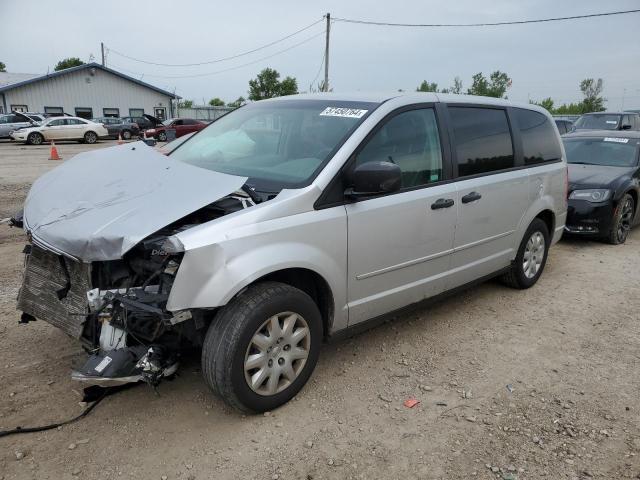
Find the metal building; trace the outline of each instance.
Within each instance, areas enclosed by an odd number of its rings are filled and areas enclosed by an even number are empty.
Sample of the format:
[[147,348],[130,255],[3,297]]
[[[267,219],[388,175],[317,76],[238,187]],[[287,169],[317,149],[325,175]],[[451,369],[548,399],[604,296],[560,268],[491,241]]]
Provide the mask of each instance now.
[[178,98],[175,94],[146,83],[96,63],[90,63],[44,75],[19,74],[0,72],[0,113],[7,113],[12,111],[44,113],[54,115],[65,113],[85,118],[139,116],[145,113],[164,119],[174,116],[173,100]]

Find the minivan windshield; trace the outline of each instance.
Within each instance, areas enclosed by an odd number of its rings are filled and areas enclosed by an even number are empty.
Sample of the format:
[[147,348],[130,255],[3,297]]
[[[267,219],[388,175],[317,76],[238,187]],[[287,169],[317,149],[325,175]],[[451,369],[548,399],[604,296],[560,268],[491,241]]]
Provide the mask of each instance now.
[[638,161],[638,145],[640,142],[638,139],[614,137],[601,137],[597,138],[563,138],[568,164],[600,165],[604,166],[625,167],[635,166]]
[[284,188],[297,188],[308,184],[355,129],[379,104],[375,103],[319,100],[291,100],[259,102],[242,107],[225,115],[191,138],[170,154],[172,158],[203,168],[228,174],[249,177],[249,183],[260,191],[276,192]]
[[616,114],[589,114],[583,115],[574,123],[574,129],[612,130],[617,130],[621,116]]

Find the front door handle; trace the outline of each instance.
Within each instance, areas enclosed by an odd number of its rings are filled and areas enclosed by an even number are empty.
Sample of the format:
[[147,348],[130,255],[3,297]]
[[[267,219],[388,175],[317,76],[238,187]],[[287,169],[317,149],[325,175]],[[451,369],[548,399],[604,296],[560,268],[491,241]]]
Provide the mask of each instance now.
[[441,198],[435,202],[431,205],[431,209],[433,210],[447,208],[452,207],[455,203],[453,199],[449,199]]
[[464,204],[476,201],[482,198],[482,195],[477,192],[473,191],[475,192],[471,192],[468,194],[463,196],[461,200]]

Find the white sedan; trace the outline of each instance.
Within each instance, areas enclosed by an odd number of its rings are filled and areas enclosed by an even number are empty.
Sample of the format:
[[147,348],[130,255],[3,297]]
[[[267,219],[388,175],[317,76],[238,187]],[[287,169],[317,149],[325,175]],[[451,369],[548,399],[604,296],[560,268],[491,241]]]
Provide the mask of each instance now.
[[57,140],[76,140],[91,144],[95,143],[100,138],[108,138],[109,135],[107,130],[103,125],[78,117],[66,116],[64,117],[54,117],[46,119],[41,123],[33,127],[23,128],[13,131],[10,135],[15,141],[24,142],[28,144],[39,145],[46,141]]

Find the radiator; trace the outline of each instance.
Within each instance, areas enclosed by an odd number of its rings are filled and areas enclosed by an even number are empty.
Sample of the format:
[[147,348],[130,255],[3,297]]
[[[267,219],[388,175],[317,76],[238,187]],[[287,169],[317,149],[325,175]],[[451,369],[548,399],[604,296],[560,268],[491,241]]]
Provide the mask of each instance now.
[[80,338],[88,310],[87,291],[91,289],[89,266],[90,265],[64,258],[70,281],[70,288],[63,299],[59,299],[56,292],[64,288],[67,284],[67,277],[58,255],[33,245],[30,253],[27,254],[23,282],[18,294],[17,308],[22,311],[59,328],[69,335],[75,338]]

